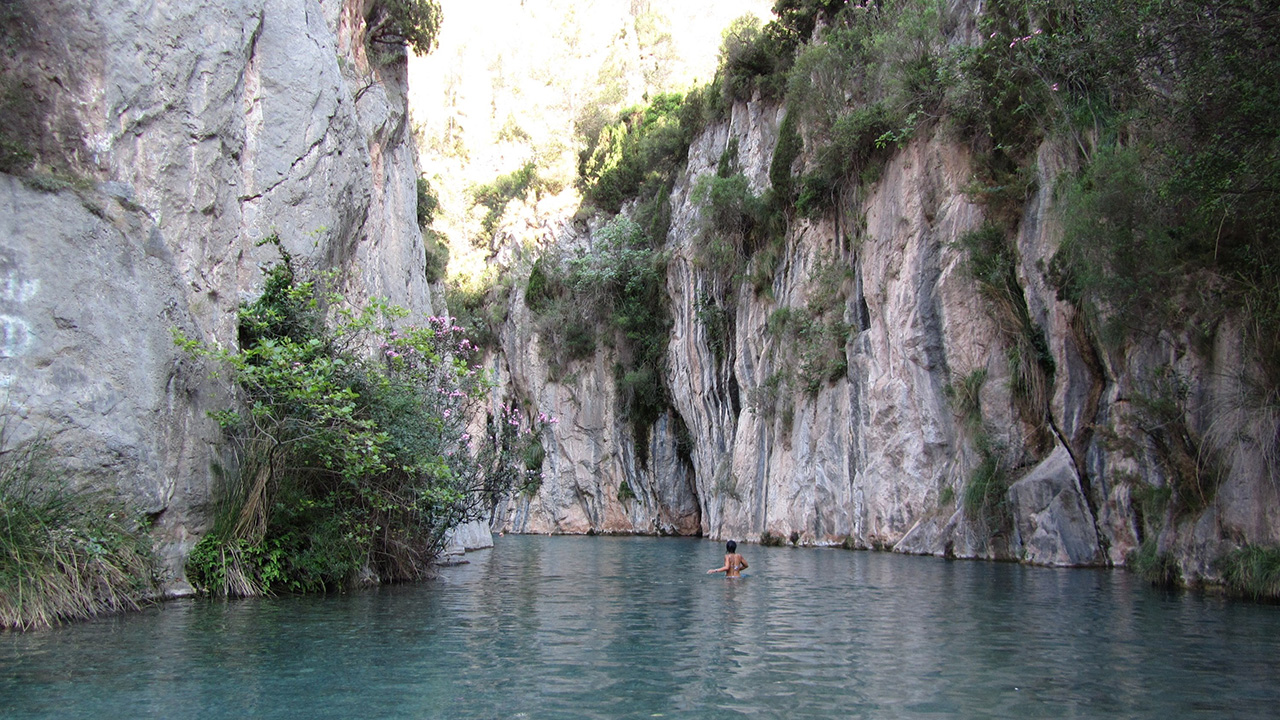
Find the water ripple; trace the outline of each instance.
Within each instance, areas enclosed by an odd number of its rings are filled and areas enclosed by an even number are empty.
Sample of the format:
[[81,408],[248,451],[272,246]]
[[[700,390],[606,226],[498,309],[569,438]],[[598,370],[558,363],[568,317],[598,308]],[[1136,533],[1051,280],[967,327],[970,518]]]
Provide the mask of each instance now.
[[735,580],[704,574],[722,559],[718,543],[677,539],[507,537],[435,582],[326,597],[285,598],[227,603],[183,601],[152,611],[42,632],[0,635],[0,708],[5,717],[79,717],[734,718],[1239,718],[1272,716],[1280,703],[1280,608],[1153,591],[1122,572],[1068,571],[829,550],[747,547],[749,576]]

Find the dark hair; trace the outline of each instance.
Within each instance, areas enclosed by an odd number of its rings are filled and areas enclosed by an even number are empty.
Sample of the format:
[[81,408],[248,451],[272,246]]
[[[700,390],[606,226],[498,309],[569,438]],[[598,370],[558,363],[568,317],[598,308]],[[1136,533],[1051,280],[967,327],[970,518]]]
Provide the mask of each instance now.
[[737,545],[735,541],[729,540],[726,544],[726,549],[728,553],[732,553],[736,552]]

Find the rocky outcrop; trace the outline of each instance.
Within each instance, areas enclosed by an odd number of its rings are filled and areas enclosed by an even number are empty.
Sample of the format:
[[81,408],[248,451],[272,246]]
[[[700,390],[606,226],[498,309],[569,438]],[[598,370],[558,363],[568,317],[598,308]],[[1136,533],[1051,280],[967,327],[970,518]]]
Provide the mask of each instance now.
[[229,3],[156,3],[127,0],[65,1],[16,3],[22,22],[12,59],[37,102],[31,137],[38,161],[33,179],[0,178],[0,272],[4,272],[4,346],[0,375],[7,387],[8,411],[25,419],[24,427],[47,434],[74,473],[110,481],[136,498],[153,518],[177,590],[181,590],[181,560],[203,526],[215,451],[217,429],[204,413],[227,404],[225,390],[172,344],[171,328],[211,343],[235,343],[235,309],[261,286],[260,264],[277,259],[276,250],[257,241],[274,233],[298,260],[314,268],[336,270],[341,289],[351,298],[384,297],[425,317],[432,309],[431,289],[425,280],[423,243],[415,218],[415,152],[408,128],[403,50],[365,47],[366,0],[251,0]]
[[[499,531],[529,533],[697,534],[701,527],[701,511],[694,488],[692,468],[679,449],[680,441],[673,416],[666,414],[655,425],[648,441],[647,455],[637,450],[630,424],[618,413],[621,405],[614,369],[616,359],[611,350],[601,350],[591,361],[576,364],[566,378],[553,379],[542,357],[534,319],[524,300],[524,288],[516,286],[512,291],[507,319],[503,325],[501,345],[514,350],[493,356],[491,369],[498,386],[495,397],[510,398],[546,412],[557,421],[544,435],[543,479],[537,493],[505,499],[496,509],[493,525]],[[555,239],[565,244],[590,243],[590,233],[580,233],[570,225],[559,228]]]
[[[764,191],[782,109],[749,102],[697,137],[673,195],[667,282],[673,321],[667,360],[674,417],[687,428],[691,449],[688,465],[666,465],[637,475],[634,444],[621,426],[604,354],[553,384],[528,349],[538,344],[517,298],[504,342],[509,385],[543,411],[561,416],[542,488],[499,520],[509,530],[536,532],[652,532],[664,496],[706,536],[756,540],[766,535],[792,542],[1070,566],[1118,564],[1151,533],[1181,561],[1186,578],[1213,577],[1212,560],[1232,543],[1274,544],[1277,538],[1275,469],[1262,450],[1276,425],[1260,411],[1244,411],[1237,390],[1250,369],[1230,327],[1221,327],[1211,348],[1187,334],[1166,329],[1108,348],[1071,304],[1060,300],[1048,273],[1062,232],[1054,204],[1055,184],[1075,155],[1049,142],[1040,149],[1035,188],[1016,226],[1016,276],[1029,326],[1014,329],[969,273],[961,236],[983,226],[988,211],[964,191],[974,174],[970,152],[941,133],[923,133],[894,152],[876,181],[845,194],[838,210],[817,219],[790,218],[783,249],[766,286],[729,283],[698,259],[699,236],[707,228],[696,187],[731,146],[754,192]],[[1201,510],[1165,509],[1161,518],[1143,517],[1136,488],[1167,488],[1180,480],[1140,402],[1160,377],[1176,377],[1184,403],[1171,420],[1199,449],[1195,464],[1212,456],[1222,475]],[[811,362],[801,338],[778,327],[816,306],[843,320],[842,345],[819,382],[795,383]],[[1049,357],[1040,367],[1046,385],[1042,396],[1021,389],[1015,354],[1020,332],[1043,336]],[[677,492],[647,491],[640,515],[615,494],[621,481],[651,489],[665,485]],[[981,476],[999,484],[982,511],[967,510],[964,498]],[[704,309],[709,301],[728,312],[727,344],[719,348]],[[655,458],[670,441],[660,428],[650,440]],[[668,531],[693,532],[695,527],[657,523]]]

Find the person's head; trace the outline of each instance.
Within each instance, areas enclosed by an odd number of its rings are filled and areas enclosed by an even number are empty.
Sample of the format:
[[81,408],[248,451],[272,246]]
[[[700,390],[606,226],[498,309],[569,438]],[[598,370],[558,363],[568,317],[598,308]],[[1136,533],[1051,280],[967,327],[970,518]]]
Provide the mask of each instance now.
[[726,544],[726,550],[728,553],[732,553],[736,552],[737,545],[735,541],[729,540]]

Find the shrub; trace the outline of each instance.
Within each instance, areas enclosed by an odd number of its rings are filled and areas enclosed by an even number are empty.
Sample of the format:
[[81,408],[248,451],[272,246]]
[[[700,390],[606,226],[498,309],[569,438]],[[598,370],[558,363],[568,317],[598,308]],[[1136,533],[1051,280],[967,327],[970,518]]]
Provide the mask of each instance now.
[[518,198],[526,198],[530,192],[538,192],[541,186],[535,162],[529,161],[519,169],[498,177],[491,183],[476,186],[471,189],[471,194],[475,203],[484,207],[487,211],[481,223],[485,235],[480,240],[492,242],[498,226],[509,203]]
[[981,432],[983,427],[983,419],[981,405],[981,390],[987,379],[988,371],[984,368],[978,368],[960,379],[958,383],[948,385],[945,389],[945,393],[954,411],[960,420],[961,427],[971,433]]
[[424,275],[427,282],[433,284],[446,278],[450,254],[448,245],[444,237],[433,229],[427,228],[422,234],[424,245]]
[[1013,523],[1008,501],[1008,491],[1012,481],[1012,474],[1005,457],[1005,449],[991,439],[987,433],[981,432],[974,439],[974,444],[979,456],[979,462],[971,472],[963,491],[963,504],[967,517],[981,523],[994,533],[1007,531]]
[[1169,499],[1176,517],[1204,511],[1211,503],[1223,473],[1217,453],[1204,443],[1200,435],[1189,425],[1187,407],[1191,385],[1172,369],[1162,368],[1143,377],[1131,400],[1138,426],[1151,442],[1158,462],[1168,481]]
[[778,0],[773,7],[774,20],[762,25],[755,15],[745,15],[733,21],[723,34],[718,71],[725,96],[730,102],[751,100],[757,90],[764,100],[780,100],[787,87],[787,75],[795,60],[797,50],[812,37],[819,22],[833,18],[846,4],[846,0]]
[[367,36],[372,43],[393,46],[407,46],[420,55],[427,55],[435,48],[442,19],[442,13],[437,0],[376,0],[369,4],[366,18]]
[[445,277],[449,259],[449,248],[445,237],[431,227],[439,207],[439,200],[425,177],[418,177],[416,184],[417,193],[416,210],[417,222],[422,232],[424,247],[424,274],[428,283],[438,282]]
[[728,356],[728,352],[731,346],[733,326],[731,318],[727,310],[719,305],[710,295],[704,293],[699,295],[695,307],[695,316],[702,325],[706,334],[707,344],[717,363],[724,362]]
[[694,133],[705,123],[703,108],[705,95],[691,91],[688,95],[658,94],[647,105],[623,109],[616,121],[607,125],[594,137],[587,137],[579,162],[579,178],[586,198],[607,213],[617,214],[626,200],[638,197],[646,199],[668,184],[687,159],[688,148]]
[[1182,584],[1181,572],[1173,553],[1159,551],[1155,537],[1148,537],[1139,547],[1126,557],[1126,566],[1140,577],[1157,587],[1176,588]]
[[549,256],[541,256],[534,261],[527,281],[524,300],[527,306],[536,313],[546,311],[555,300],[564,293],[563,283],[554,274],[558,268],[553,268],[554,262]]
[[797,113],[789,109],[785,114],[779,126],[778,137],[771,160],[769,172],[770,183],[775,195],[783,205],[790,205],[793,201],[792,166],[803,149],[803,141],[797,129]]
[[630,500],[635,500],[637,496],[629,484],[626,480],[621,480],[617,494],[617,501],[624,503]]
[[[521,459],[533,435],[513,408],[491,421],[485,437],[472,439],[467,431],[468,404],[487,388],[482,376],[464,363],[475,347],[448,318],[430,318],[426,327],[393,328],[405,312],[375,300],[362,308],[347,308],[342,297],[323,293],[316,280],[301,280],[282,247],[282,262],[268,270],[263,295],[240,310],[239,350],[216,349],[179,336],[176,340],[190,352],[222,362],[243,396],[243,408],[218,414],[238,459],[238,471],[225,478],[219,490],[214,526],[188,559],[188,576],[200,591],[220,595],[252,595],[279,591],[302,592],[338,589],[369,579],[389,581],[419,578],[427,571],[449,528],[487,514],[498,497],[520,487],[530,474]],[[373,357],[361,350],[376,345]]]
[[887,155],[882,137],[897,127],[893,115],[883,103],[877,103],[850,111],[837,119],[830,129],[828,142],[815,149],[813,168],[802,177],[796,208],[801,215],[815,216],[834,207],[838,194],[848,179],[859,176],[867,171],[873,161],[881,162]]
[[49,447],[40,439],[0,451],[0,629],[30,629],[121,610],[137,608],[154,596],[157,569],[145,527],[122,503],[103,491],[71,481],[54,463]]
[[567,258],[549,252],[534,261],[527,287],[527,301],[538,317],[538,327],[544,356],[557,376],[568,361],[584,358],[595,350],[597,338],[621,347],[616,377],[626,414],[632,426],[641,463],[647,463],[647,439],[649,429],[669,404],[663,378],[670,320],[665,290],[665,255],[654,249],[640,224],[620,214],[597,231],[592,253],[581,252]]
[[419,177],[416,182],[416,217],[419,226],[424,229],[432,225],[439,207],[439,200],[426,177]]
[[1046,451],[1051,441],[1047,425],[1049,398],[1056,366],[1043,329],[1032,320],[1017,274],[1016,265],[1016,251],[1011,247],[1004,231],[992,223],[963,234],[957,242],[966,251],[968,272],[991,307],[998,327],[1007,344],[1006,354],[1010,373],[1010,386],[1022,419],[1032,431],[1028,438],[1032,449],[1037,453]]
[[1157,535],[1164,526],[1166,513],[1172,499],[1172,488],[1168,486],[1155,486],[1139,483],[1131,483],[1131,498],[1137,515],[1138,525],[1145,535]]

